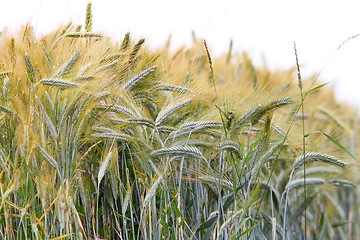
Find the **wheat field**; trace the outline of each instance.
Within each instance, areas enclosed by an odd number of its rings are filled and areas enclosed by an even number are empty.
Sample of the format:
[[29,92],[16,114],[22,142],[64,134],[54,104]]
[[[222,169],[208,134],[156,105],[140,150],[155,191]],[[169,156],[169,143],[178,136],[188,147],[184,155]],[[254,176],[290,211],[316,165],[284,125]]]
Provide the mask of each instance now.
[[[169,43],[158,49],[149,49],[144,39],[134,39],[130,33],[125,34],[121,42],[116,42],[101,33],[93,32],[91,6],[89,2],[84,26],[77,26],[70,23],[42,37],[35,37],[31,26],[27,25],[14,35],[3,31],[0,41],[0,239],[218,239],[356,239],[360,237],[359,172],[356,156],[358,151],[359,117],[352,107],[336,101],[332,88],[314,76],[307,79],[301,79],[301,67],[297,64],[293,69],[272,71],[265,66],[255,66],[247,53],[236,53],[231,50],[216,58],[212,57],[210,48],[203,39],[193,38],[193,45],[173,51],[169,51]],[[295,45],[294,60],[297,55]]]

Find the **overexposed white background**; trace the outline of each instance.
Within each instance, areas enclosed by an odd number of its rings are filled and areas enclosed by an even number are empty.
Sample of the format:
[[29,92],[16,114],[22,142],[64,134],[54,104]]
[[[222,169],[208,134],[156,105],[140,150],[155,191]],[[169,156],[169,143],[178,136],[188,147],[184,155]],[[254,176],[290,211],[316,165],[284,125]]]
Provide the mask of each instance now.
[[[148,43],[155,47],[161,46],[172,33],[172,48],[191,43],[191,30],[195,31],[196,35],[207,40],[212,54],[216,56],[227,50],[231,38],[234,42],[234,50],[239,51],[247,50],[256,64],[261,64],[264,58],[271,69],[282,68],[289,68],[294,66],[294,59],[293,40],[297,44],[299,60],[302,67],[303,75],[308,76],[312,73],[321,71],[320,80],[331,83],[335,88],[338,99],[342,101],[346,101],[360,107],[360,37],[350,41],[339,50],[338,46],[350,36],[360,33],[360,0],[304,0],[300,1],[288,0],[163,0],[93,0],[93,25],[94,31],[100,31],[119,39],[129,30],[135,37],[145,37]],[[85,10],[88,0],[0,0],[1,11],[0,18],[0,30],[7,28],[14,33],[20,26],[30,22],[34,27],[38,35],[46,33],[71,20],[76,24],[84,24]]]

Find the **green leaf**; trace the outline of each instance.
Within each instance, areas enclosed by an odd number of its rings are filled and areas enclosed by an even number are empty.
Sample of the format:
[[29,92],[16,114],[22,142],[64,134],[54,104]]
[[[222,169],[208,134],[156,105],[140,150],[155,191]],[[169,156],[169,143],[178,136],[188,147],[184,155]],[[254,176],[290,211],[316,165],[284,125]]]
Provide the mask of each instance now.
[[356,157],[352,154],[343,146],[337,141],[334,139],[329,135],[325,133],[323,133],[325,136],[335,144],[341,149],[354,159],[356,160]]
[[246,234],[252,231],[252,230],[258,225],[254,223],[253,219],[252,219],[248,217],[244,219],[243,219],[241,223],[240,222],[240,226],[246,226],[244,225],[248,222],[250,222],[250,227],[244,229],[244,230],[237,239],[239,239]]
[[307,137],[311,135],[316,133],[320,133],[324,135],[326,137],[336,145],[347,154],[354,159],[357,160],[357,158],[352,154],[342,145],[337,141],[329,135],[321,131],[314,131],[310,132],[304,135],[304,137]]
[[305,138],[310,136],[311,135],[317,133],[323,133],[320,131],[312,131],[304,135]]
[[252,231],[257,225],[255,225],[251,226],[250,228],[248,228],[244,231],[243,231],[239,237],[239,238]]
[[341,222],[340,222],[332,224],[333,229],[334,228],[346,225],[350,223],[353,223],[353,221],[343,221]]
[[174,211],[175,215],[177,218],[181,217],[181,212],[174,202],[172,202],[172,207]]
[[322,84],[313,88],[309,90],[305,93],[304,97],[305,99],[307,95],[312,92],[329,84],[331,82],[327,82],[327,83]]
[[200,225],[196,232],[199,232],[206,229],[210,227],[217,221],[218,217],[218,212],[212,212],[207,220],[207,221]]

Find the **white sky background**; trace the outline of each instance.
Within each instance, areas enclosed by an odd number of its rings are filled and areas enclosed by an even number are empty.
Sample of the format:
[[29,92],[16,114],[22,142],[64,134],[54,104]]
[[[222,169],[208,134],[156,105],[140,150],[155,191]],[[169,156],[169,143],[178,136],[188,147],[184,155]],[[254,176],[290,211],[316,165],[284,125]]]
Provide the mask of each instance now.
[[[191,31],[194,30],[197,36],[206,39],[212,55],[218,55],[228,50],[230,39],[234,39],[234,51],[248,51],[256,64],[261,64],[264,58],[271,69],[293,67],[295,63],[294,58],[293,41],[296,41],[299,59],[302,69],[303,75],[307,76],[314,72],[321,72],[320,79],[327,82],[331,82],[335,87],[337,96],[341,100],[345,100],[360,107],[360,37],[350,41],[336,52],[339,45],[350,36],[360,33],[360,1],[356,0],[245,0],[101,0],[93,0],[93,25],[94,31],[100,31],[110,35],[117,39],[121,39],[125,33],[129,31],[136,37],[145,37],[151,46],[161,46],[172,32],[172,48],[191,43]],[[16,31],[21,25],[31,22],[39,35],[55,29],[61,24],[65,24],[71,20],[76,24],[84,24],[85,10],[88,0],[0,0],[1,11],[0,18],[0,31],[6,27],[11,31]]]

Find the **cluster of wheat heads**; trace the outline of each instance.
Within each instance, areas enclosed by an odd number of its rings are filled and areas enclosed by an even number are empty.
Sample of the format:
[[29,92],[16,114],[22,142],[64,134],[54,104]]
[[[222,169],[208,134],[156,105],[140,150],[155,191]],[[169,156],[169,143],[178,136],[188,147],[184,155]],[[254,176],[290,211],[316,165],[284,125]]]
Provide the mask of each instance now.
[[[213,60],[206,45],[194,37],[193,46],[170,53],[167,46],[158,50],[147,49],[143,39],[135,40],[127,33],[119,43],[92,31],[91,5],[88,5],[85,26],[67,25],[48,35],[36,39],[30,26],[26,26],[16,35],[3,33],[0,40],[0,189],[0,238],[5,239],[269,239],[300,239],[306,237],[320,239],[350,239],[360,235],[359,231],[356,178],[349,166],[357,166],[346,151],[356,154],[357,120],[347,107],[336,103],[330,89],[316,87],[319,83],[303,80],[303,89],[308,89],[305,101],[301,100],[294,70],[271,72],[266,67],[256,68],[246,54],[235,54],[230,52]],[[302,144],[303,134],[299,128],[306,121],[306,150]],[[304,114],[297,110],[303,102],[305,110]],[[302,168],[307,165],[305,176]]]

